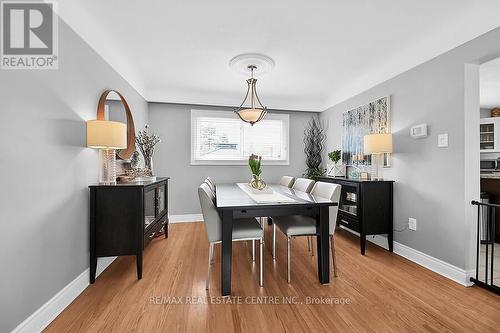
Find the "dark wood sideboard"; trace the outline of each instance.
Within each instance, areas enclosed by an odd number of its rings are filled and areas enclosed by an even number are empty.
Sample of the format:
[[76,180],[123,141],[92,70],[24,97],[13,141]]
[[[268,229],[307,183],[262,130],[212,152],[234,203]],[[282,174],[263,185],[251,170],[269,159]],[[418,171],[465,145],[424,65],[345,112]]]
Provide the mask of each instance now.
[[136,255],[138,280],[142,278],[142,257],[144,248],[163,227],[166,239],[168,235],[168,177],[158,177],[156,181],[128,183],[119,183],[115,185],[89,185],[90,193],[90,283],[94,283],[97,265],[97,258],[115,256]]
[[387,234],[389,251],[393,252],[393,185],[394,181],[384,180],[364,180],[350,179],[338,177],[320,177],[316,180],[327,182],[336,183],[342,186],[337,222],[337,226],[341,226],[356,232],[360,234],[360,242],[361,254],[365,254],[366,235],[370,235]]

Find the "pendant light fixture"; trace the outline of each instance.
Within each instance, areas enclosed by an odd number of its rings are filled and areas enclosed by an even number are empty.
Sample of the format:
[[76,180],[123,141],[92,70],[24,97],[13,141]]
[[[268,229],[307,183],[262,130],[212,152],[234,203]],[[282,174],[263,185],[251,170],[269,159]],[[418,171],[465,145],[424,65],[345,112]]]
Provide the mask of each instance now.
[[256,85],[257,79],[254,78],[254,71],[258,68],[254,65],[248,65],[247,67],[251,74],[251,78],[246,80],[247,84],[247,91],[244,99],[238,109],[234,111],[239,117],[243,121],[249,123],[253,126],[257,122],[263,119],[267,112],[267,108],[263,106],[258,96],[256,89]]

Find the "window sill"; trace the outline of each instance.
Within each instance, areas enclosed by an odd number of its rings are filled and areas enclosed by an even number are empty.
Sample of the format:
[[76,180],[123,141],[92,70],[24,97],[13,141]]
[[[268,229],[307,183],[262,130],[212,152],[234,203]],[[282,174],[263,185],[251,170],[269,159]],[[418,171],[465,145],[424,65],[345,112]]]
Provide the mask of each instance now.
[[[248,166],[248,161],[246,160],[244,161],[191,161],[190,165],[195,166]],[[288,166],[290,165],[289,161],[262,161],[262,166]]]

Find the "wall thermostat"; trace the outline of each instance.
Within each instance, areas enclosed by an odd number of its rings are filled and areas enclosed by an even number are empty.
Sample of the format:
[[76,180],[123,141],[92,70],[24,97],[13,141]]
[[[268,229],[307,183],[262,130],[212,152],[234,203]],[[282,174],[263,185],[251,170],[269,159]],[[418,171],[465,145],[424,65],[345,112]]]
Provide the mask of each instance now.
[[422,124],[418,125],[411,127],[410,132],[411,137],[416,139],[418,138],[422,138],[427,137],[427,124]]

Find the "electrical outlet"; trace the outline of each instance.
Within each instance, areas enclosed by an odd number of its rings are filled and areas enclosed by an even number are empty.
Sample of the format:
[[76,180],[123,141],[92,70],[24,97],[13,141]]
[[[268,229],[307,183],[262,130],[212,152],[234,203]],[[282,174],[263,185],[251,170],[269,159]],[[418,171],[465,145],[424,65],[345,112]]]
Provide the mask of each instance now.
[[443,134],[439,134],[438,137],[438,147],[443,148],[445,148],[449,146],[448,135],[449,134],[445,133]]
[[417,220],[414,218],[409,218],[408,221],[408,225],[410,230],[416,231],[417,227]]

